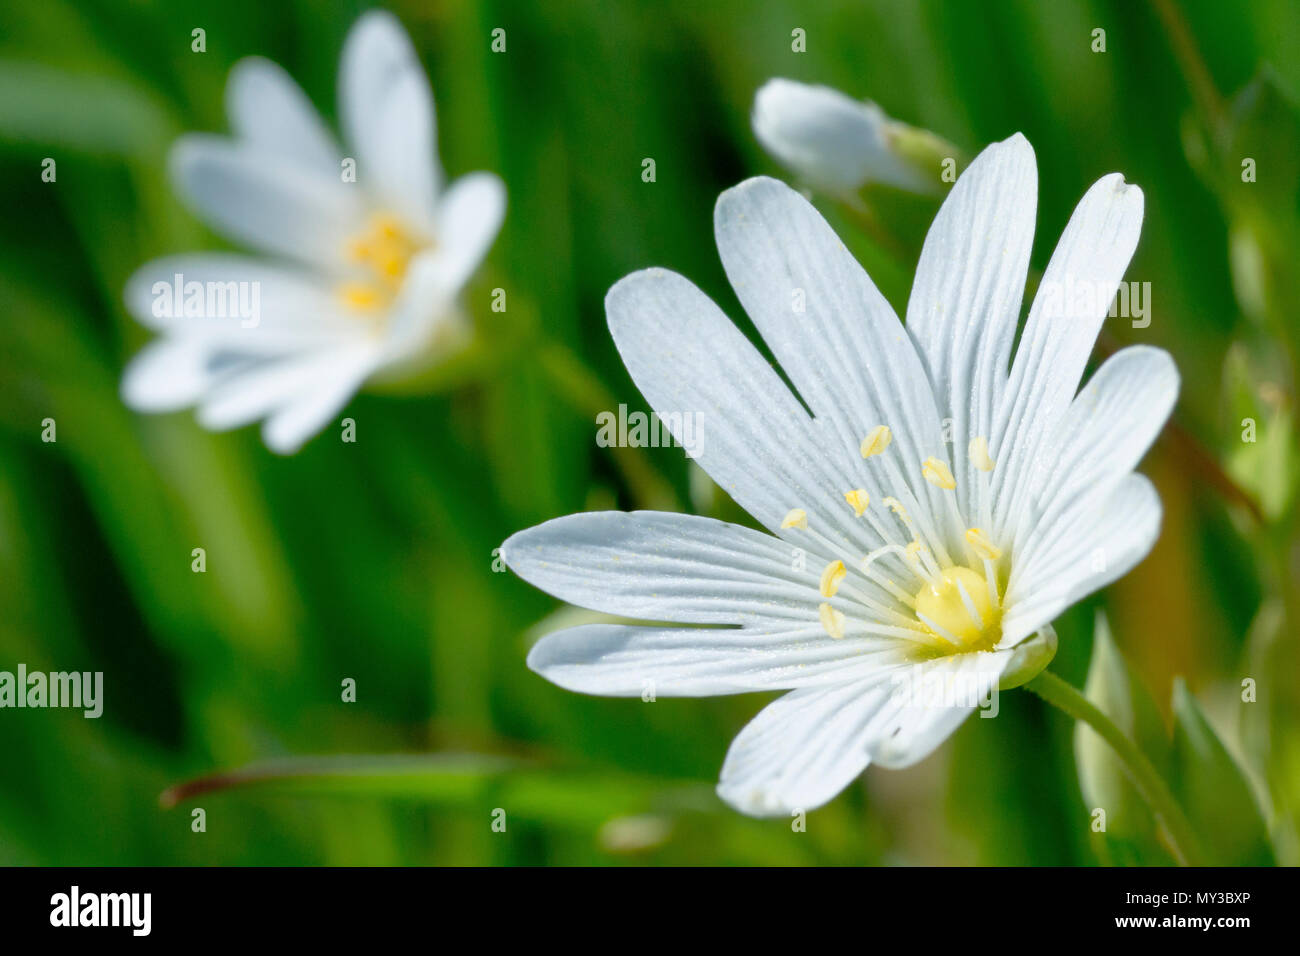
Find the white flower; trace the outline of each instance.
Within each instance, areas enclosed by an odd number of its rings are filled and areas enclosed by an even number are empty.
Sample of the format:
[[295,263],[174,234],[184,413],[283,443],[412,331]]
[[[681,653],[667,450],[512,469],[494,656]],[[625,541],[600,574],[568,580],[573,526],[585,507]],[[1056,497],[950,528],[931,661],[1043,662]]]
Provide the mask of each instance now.
[[282,68],[262,58],[243,59],[231,72],[226,101],[234,136],[186,135],[170,156],[176,187],[199,214],[224,235],[268,254],[266,259],[222,252],[179,255],[147,263],[127,282],[126,305],[141,322],[162,334],[127,367],[122,386],[125,402],[141,411],[169,411],[197,404],[200,424],[217,431],[264,420],[263,438],[275,452],[290,453],[322,428],[366,381],[400,378],[424,367],[462,329],[455,298],[497,234],[505,206],[501,180],[487,172],[467,175],[444,189],[436,153],[432,93],[411,43],[394,16],[373,11],[360,18],[347,37],[340,70],[339,111],[348,153],[342,152],[306,96]]
[[833,88],[777,78],[769,80],[756,94],[751,118],[755,134],[766,150],[814,189],[839,197],[850,196],[869,183],[881,183],[908,191],[934,193],[940,184],[940,158],[953,155],[956,150],[931,134],[891,119],[876,103],[858,101]]
[[1011,363],[1035,220],[1036,170],[1031,145],[1018,135],[986,149],[958,181],[927,235],[904,325],[814,208],[780,181],[754,178],[722,194],[714,216],[717,242],[730,284],[798,395],[722,312],[688,280],[658,268],[627,276],[606,297],[610,330],[633,379],[661,417],[696,414],[710,435],[696,460],[768,533],[702,517],[650,512],[577,514],[522,531],[504,543],[504,560],[525,579],[572,604],[664,626],[588,625],[548,635],[529,653],[529,667],[565,689],[612,696],[692,696],[789,689],[739,733],[723,766],[718,793],[741,811],[762,816],[812,808],[832,798],[869,764],[906,766],[929,754],[999,684],[1010,687],[1038,673],[1056,647],[1050,623],[1063,609],[1126,572],[1149,551],[1158,533],[1161,505],[1149,481],[1132,471],[1163,425],[1177,395],[1177,369],[1164,351],[1137,345],[1110,357],[1076,396],[1092,346],[1139,236],[1143,194],[1114,173],[1098,181],[1081,200],[1054,254]]

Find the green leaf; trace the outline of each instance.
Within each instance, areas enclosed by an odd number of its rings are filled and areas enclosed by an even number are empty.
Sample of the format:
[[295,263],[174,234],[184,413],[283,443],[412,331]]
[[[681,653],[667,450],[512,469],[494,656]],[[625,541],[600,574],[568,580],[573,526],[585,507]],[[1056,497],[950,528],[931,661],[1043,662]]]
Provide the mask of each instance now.
[[324,797],[363,797],[409,801],[442,807],[505,809],[510,816],[559,826],[593,830],[618,815],[657,811],[719,813],[723,808],[707,786],[607,772],[585,772],[549,769],[524,760],[491,754],[442,753],[436,754],[352,755],[294,757],[256,763],[237,770],[213,774],[170,787],[160,795],[159,802],[166,810],[205,794],[254,789],[267,794]]
[[[1105,861],[1120,864],[1169,862],[1169,856],[1159,842],[1155,818],[1113,748],[1085,723],[1080,721],[1075,724],[1075,749],[1081,790],[1090,813],[1105,810],[1105,831],[1099,835],[1099,852]],[[1084,692],[1086,697],[1143,751],[1163,776],[1168,766],[1169,747],[1162,721],[1150,694],[1133,675],[1115,645],[1104,613],[1097,613],[1093,650]]]
[[104,155],[152,157],[161,152],[176,133],[163,106],[148,92],[121,80],[96,74],[75,74],[40,64],[0,59],[0,139],[39,146],[66,148]]
[[1253,788],[1241,767],[1225,747],[1180,677],[1174,683],[1173,706],[1175,719],[1172,782],[1175,794],[1201,838],[1209,857],[1206,862],[1215,865],[1271,865],[1275,863],[1267,827]]
[[1293,437],[1293,415],[1286,392],[1278,383],[1286,381],[1287,371],[1275,345],[1271,340],[1260,338],[1250,342],[1238,341],[1231,346],[1225,358],[1223,380],[1224,399],[1229,416],[1226,434],[1231,442],[1226,455],[1226,470],[1235,481],[1254,496],[1267,519],[1277,520],[1287,512],[1300,479],[1300,458],[1297,454]]
[[1294,263],[1300,251],[1300,219],[1294,214],[1300,205],[1300,108],[1267,66],[1233,98],[1230,108],[1216,129],[1209,130],[1190,121],[1184,126],[1185,147],[1189,160],[1220,201],[1229,223],[1230,269],[1236,295],[1246,314],[1263,328],[1291,342],[1292,348],[1300,348],[1300,339],[1290,310],[1300,291]]
[[467,754],[438,754],[434,755],[349,755],[290,758],[260,762],[232,771],[213,774],[170,787],[160,795],[160,804],[168,809],[202,794],[252,788],[279,794],[352,795],[411,798],[432,802],[461,802],[479,792],[486,783],[515,764],[506,758]]

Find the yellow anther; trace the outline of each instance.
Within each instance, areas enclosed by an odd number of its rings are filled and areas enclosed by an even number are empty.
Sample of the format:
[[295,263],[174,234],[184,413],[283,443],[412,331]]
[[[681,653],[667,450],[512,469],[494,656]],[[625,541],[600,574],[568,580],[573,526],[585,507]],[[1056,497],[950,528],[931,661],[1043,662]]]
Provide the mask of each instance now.
[[925,460],[922,465],[923,475],[927,481],[936,486],[948,490],[956,488],[956,482],[948,465],[944,462],[931,456]]
[[861,517],[866,510],[870,502],[868,493],[863,489],[855,489],[844,493],[844,497],[853,509],[857,517]]
[[891,495],[882,499],[883,504],[895,513],[901,519],[907,520],[908,516],[907,511],[899,500]]
[[826,565],[821,575],[819,589],[822,596],[827,598],[832,597],[837,593],[840,585],[847,573],[844,563],[840,560],[836,560]]
[[782,529],[793,528],[806,529],[808,525],[807,515],[805,510],[796,508],[789,511],[786,515],[781,524]]
[[826,602],[822,602],[819,606],[819,614],[821,626],[832,639],[840,639],[844,638],[845,615]]
[[974,552],[983,560],[996,561],[1002,556],[1002,552],[985,534],[980,528],[969,528],[964,536]]
[[389,214],[381,214],[370,219],[362,233],[351,238],[346,247],[347,258],[365,271],[358,281],[350,282],[340,290],[340,295],[346,305],[357,310],[373,310],[391,303],[407,271],[412,256],[423,244],[406,231],[400,219]]
[[369,284],[356,282],[348,282],[341,286],[338,293],[344,304],[351,308],[363,311],[373,309],[381,303],[382,297],[381,291],[374,286]]
[[373,231],[379,236],[384,239],[392,240],[404,237],[404,231],[399,220],[391,214],[381,214],[373,219]]
[[969,444],[969,457],[975,468],[984,472],[991,472],[995,466],[994,460],[990,457],[987,439],[982,436],[976,436]]
[[865,459],[879,454],[886,450],[892,441],[892,433],[889,427],[885,425],[878,425],[862,441],[860,448],[861,456]]

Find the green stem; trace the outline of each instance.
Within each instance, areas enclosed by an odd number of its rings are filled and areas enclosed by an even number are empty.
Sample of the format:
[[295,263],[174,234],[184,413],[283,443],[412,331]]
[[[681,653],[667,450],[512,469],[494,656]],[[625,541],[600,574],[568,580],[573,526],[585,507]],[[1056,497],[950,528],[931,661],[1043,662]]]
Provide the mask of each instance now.
[[1112,747],[1124,763],[1137,789],[1163,824],[1177,855],[1185,865],[1198,865],[1203,858],[1198,840],[1189,822],[1166,784],[1148,759],[1128,737],[1098,708],[1079,691],[1049,671],[1043,671],[1023,686],[1074,719],[1086,723]]
[[1227,107],[1218,91],[1208,66],[1201,54],[1183,12],[1173,0],[1150,0],[1165,30],[1178,65],[1189,87],[1204,124],[1214,137],[1218,138]]

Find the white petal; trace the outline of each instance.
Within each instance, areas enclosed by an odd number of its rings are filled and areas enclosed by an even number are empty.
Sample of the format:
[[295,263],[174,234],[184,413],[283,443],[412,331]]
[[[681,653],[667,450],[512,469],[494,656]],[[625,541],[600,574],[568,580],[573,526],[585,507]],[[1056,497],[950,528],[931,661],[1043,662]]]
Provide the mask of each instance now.
[[929,756],[976,708],[988,708],[988,713],[995,715],[997,710],[989,705],[996,693],[1001,676],[1013,659],[1015,651],[1001,650],[954,655],[912,665],[902,674],[893,676],[893,691],[887,708],[888,720],[877,719],[874,738],[869,746],[872,763],[893,769],[910,766]]
[[313,352],[305,355],[297,355],[260,362],[231,376],[207,396],[198,410],[197,417],[202,426],[211,430],[222,431],[240,427],[259,420],[295,396],[304,393],[323,380],[337,360],[333,352]]
[[1024,526],[1017,551],[1032,550],[1035,541],[1050,532],[1054,518],[1087,493],[1106,493],[1135,467],[1159,434],[1177,399],[1179,376],[1172,358],[1162,350],[1148,346],[1131,346],[1116,353],[1101,366],[1071,405],[1049,457],[1052,463],[1036,513],[1039,517]]
[[778,78],[770,80],[756,93],[752,121],[756,137],[769,152],[812,187],[836,195],[852,194],[869,182],[881,182],[904,189],[930,192],[930,184],[891,151],[886,133],[891,120],[875,104],[856,101],[838,90]]
[[1070,605],[1127,573],[1150,552],[1159,534],[1161,507],[1159,497],[1148,479],[1139,474],[1129,474],[1106,495],[1086,495],[1046,525],[1034,545],[1015,561],[1006,595],[1007,611],[1003,621],[1004,640],[1009,644],[1047,624]]
[[988,700],[1011,655],[1010,651],[964,655],[884,670],[872,678],[829,687],[809,687],[795,690],[767,706],[735,739],[724,763],[717,792],[727,803],[753,816],[787,815],[797,810],[811,810],[833,799],[872,761],[891,767],[909,766],[931,753],[971,712]]
[[279,454],[293,454],[310,438],[317,434],[352,398],[375,368],[376,352],[372,348],[348,354],[337,362],[329,378],[305,394],[297,397],[272,414],[264,424],[262,432],[264,441],[269,449]]
[[454,320],[455,302],[465,283],[479,264],[499,229],[504,210],[505,192],[500,180],[490,173],[469,174],[456,181],[445,195],[439,208],[436,244],[411,260],[401,292],[390,310],[386,363],[398,363],[419,352],[435,335],[441,322]]
[[439,183],[438,163],[435,148],[434,104],[428,81],[413,46],[397,18],[385,11],[371,11],[363,15],[352,28],[345,43],[340,70],[340,115],[347,145],[358,161],[358,181],[382,202],[417,225],[426,226],[432,222]]
[[773,536],[710,518],[657,512],[585,512],[556,519],[511,536],[500,551],[509,567],[533,585],[569,603],[630,618],[691,623],[764,623],[777,619],[817,625],[819,567],[794,571],[795,555],[790,545]]
[[1037,179],[1033,149],[1018,133],[1006,141],[988,146],[959,178],[927,234],[907,310],[907,327],[934,384],[940,415],[952,419],[953,468],[963,515],[978,515],[975,505],[979,479],[965,452],[972,438],[992,436],[994,414],[1006,386],[1011,349],[1018,323],[1035,227]]
[[349,357],[354,353],[350,346],[314,351],[259,363],[230,376],[209,392],[198,412],[198,420],[206,429],[225,430],[242,426],[258,420],[299,398],[317,392],[336,379],[341,368],[353,366]]
[[466,174],[452,183],[440,199],[437,210],[437,240],[443,257],[448,286],[458,290],[482,261],[499,231],[505,211],[506,196],[504,184],[496,175],[484,172]]
[[[921,462],[932,456],[946,461],[949,457],[929,380],[912,343],[888,303],[822,217],[805,199],[779,181],[756,177],[722,194],[715,210],[715,232],[724,267],[737,296],[805,403],[826,427],[830,450],[855,467],[861,480],[849,487],[864,487],[874,496],[894,495],[904,501],[940,560],[948,558],[946,543],[958,540],[965,528],[958,528],[942,498],[946,493],[924,481]],[[884,453],[863,462],[857,451],[861,440],[881,423],[891,428],[895,443]]]
[[195,402],[211,384],[213,378],[208,366],[209,350],[199,339],[188,337],[163,338],[149,344],[131,360],[124,373],[121,389],[123,401],[130,407],[141,412],[168,412],[187,407]]
[[420,354],[433,338],[442,322],[458,321],[455,301],[459,287],[449,272],[445,258],[439,249],[426,249],[411,260],[400,293],[389,309],[382,362],[387,365],[396,366]]
[[1052,465],[1050,446],[1074,396],[1098,333],[1138,241],[1143,212],[1143,195],[1139,188],[1125,184],[1117,173],[1099,179],[1079,203],[1050,261],[1034,301],[1013,364],[996,427],[997,437],[990,436],[993,457],[999,464],[994,473],[997,529],[1003,535],[1030,510]]
[[207,135],[191,134],[180,138],[171,154],[172,173],[178,189],[212,227],[232,239],[295,260],[329,268],[341,268],[346,265],[347,241],[364,226],[364,207],[360,191],[338,179],[312,173],[295,162],[243,143]]
[[899,663],[900,655],[895,645],[860,637],[829,638],[818,624],[788,624],[739,628],[663,628],[605,624],[582,625],[546,635],[529,651],[528,667],[556,685],[571,691],[603,696],[628,697],[651,693],[663,697],[707,696],[842,683],[853,678],[869,678]]
[[[625,365],[642,394],[707,474],[765,527],[777,534],[786,515],[794,508],[806,510],[809,527],[816,534],[832,536],[850,556],[861,557],[881,543],[865,521],[853,521],[842,492],[862,486],[857,475],[846,470],[852,459],[823,436],[777,374],[715,304],[683,277],[665,270],[653,269],[632,274],[614,285],[605,299],[610,328]],[[821,546],[813,537],[786,530],[779,535],[817,553]]]
[[338,177],[341,173],[340,154],[319,114],[301,89],[286,71],[271,61],[260,57],[250,57],[240,61],[232,68],[226,90],[227,111],[235,135],[263,151],[280,156],[318,175]]
[[[276,354],[357,335],[356,320],[341,313],[337,300],[319,277],[274,263],[235,254],[216,252],[178,255],[150,261],[136,271],[127,282],[124,294],[125,306],[143,325],[161,332],[200,337],[214,347],[249,354]],[[186,314],[187,289],[197,282],[202,306],[198,314]],[[179,287],[181,294],[179,304],[174,293]]]
[[883,680],[870,687],[856,682],[825,688],[810,688],[792,691],[765,707],[735,738],[724,762],[717,791],[723,800],[741,812],[754,816],[782,816],[814,809],[833,799],[868,766],[872,721],[888,701],[890,688]]

